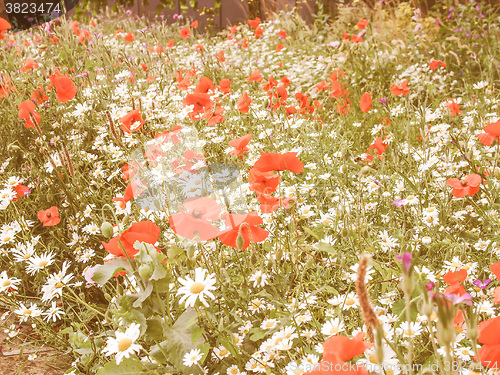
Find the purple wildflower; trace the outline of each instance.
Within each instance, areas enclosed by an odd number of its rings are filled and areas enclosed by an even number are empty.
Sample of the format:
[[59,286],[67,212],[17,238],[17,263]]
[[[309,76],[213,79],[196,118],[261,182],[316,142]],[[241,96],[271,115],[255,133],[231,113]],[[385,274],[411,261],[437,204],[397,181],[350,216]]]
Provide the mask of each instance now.
[[486,289],[488,285],[491,281],[490,279],[485,279],[487,280],[482,281],[479,279],[478,279],[474,281],[473,284],[481,289]]
[[406,271],[406,273],[409,273],[411,268],[412,257],[412,253],[410,252],[406,252],[404,253],[396,256],[397,260],[401,262],[402,262],[403,265]]

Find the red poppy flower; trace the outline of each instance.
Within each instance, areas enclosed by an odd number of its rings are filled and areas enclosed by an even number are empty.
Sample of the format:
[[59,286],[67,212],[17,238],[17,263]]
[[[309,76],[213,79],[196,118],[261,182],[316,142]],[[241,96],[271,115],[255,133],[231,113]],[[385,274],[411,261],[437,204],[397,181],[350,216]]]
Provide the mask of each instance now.
[[243,113],[248,113],[249,111],[249,106],[252,102],[247,92],[244,92],[240,97],[238,101],[238,105],[237,106],[240,112]]
[[359,43],[363,41],[363,38],[360,36],[356,34],[353,34],[351,37],[351,41],[356,42],[354,43]]
[[231,91],[230,84],[231,86],[231,81],[228,79],[222,79],[217,87],[218,90],[225,94],[229,94]]
[[275,174],[270,171],[264,172],[255,168],[249,169],[248,181],[250,185],[250,190],[256,192],[260,194],[269,193],[276,191],[278,184],[279,186],[280,176],[279,174]]
[[10,83],[10,81],[9,77],[1,75],[0,73],[0,98],[4,98],[8,96],[13,87]]
[[405,96],[409,93],[410,89],[411,88],[407,86],[408,80],[406,79],[400,84],[402,85],[391,84],[392,87],[391,90],[390,90],[393,95],[398,96]]
[[171,227],[174,232],[184,237],[192,239],[198,238],[201,241],[207,241],[217,237],[221,233],[220,230],[211,224],[209,220],[214,220],[218,219],[222,211],[217,202],[212,199],[205,197],[195,197],[187,199],[183,203],[183,207],[179,207],[182,212],[169,216],[169,222]]
[[457,294],[461,296],[466,293],[465,288],[460,284],[467,278],[467,271],[464,269],[457,271],[449,271],[443,278],[444,282],[450,285],[445,291],[445,293],[450,294]]
[[373,151],[375,151],[378,158],[380,159],[387,146],[383,141],[381,137],[379,137],[369,146],[366,153],[368,154],[366,159],[370,162],[373,160]]
[[144,242],[153,245],[158,241],[161,231],[159,227],[150,221],[142,221],[140,222],[136,222],[131,225],[129,229],[125,230],[121,235],[113,238],[107,243],[103,241],[102,244],[107,252],[117,257],[126,257],[125,253],[132,258],[140,251],[134,248],[135,241]]
[[280,44],[277,45],[276,50],[278,52],[280,52],[284,47],[284,45],[280,43]]
[[11,29],[11,24],[6,20],[0,17],[0,40],[4,39],[6,30]]
[[450,102],[446,104],[446,106],[450,111],[450,116],[453,117],[457,114],[462,114],[462,111],[460,111],[460,105],[457,103],[456,103],[454,99],[450,99],[452,100]]
[[141,124],[132,130],[136,131],[138,130],[142,127],[145,122],[142,118],[141,114],[140,109],[135,109],[120,119],[120,121],[123,125],[122,124],[121,129],[125,132],[130,134],[132,129],[131,130],[132,125],[138,122]]
[[197,28],[198,26],[198,21],[196,20],[194,21],[190,24],[191,29],[192,28]]
[[185,27],[180,30],[180,35],[182,39],[188,39],[191,34],[191,32],[189,28],[187,27]]
[[316,92],[317,91],[327,90],[329,87],[329,86],[326,81],[327,80],[324,80],[319,83],[320,84],[315,85]]
[[256,28],[257,28],[261,21],[261,19],[257,17],[253,20],[250,20],[249,18],[248,23],[251,24],[249,25],[255,29]]
[[282,30],[281,29],[278,33],[278,37],[281,39],[285,39],[287,38],[287,34],[286,31]]
[[56,206],[52,206],[52,207],[46,210],[42,210],[38,212],[38,216],[39,220],[43,223],[43,226],[54,226],[60,223],[60,221],[58,209]]
[[49,99],[47,95],[44,93],[44,89],[42,85],[39,85],[37,89],[31,93],[31,99],[32,101],[36,101],[39,105],[40,104],[48,100]]
[[225,56],[224,58],[224,53],[225,52],[221,51],[215,54],[215,55],[218,61],[221,62],[225,62],[226,60]]
[[[497,279],[498,280],[500,281],[500,262],[497,262],[489,266],[492,272],[493,272]],[[494,291],[494,299],[493,303],[497,304],[500,303],[500,287],[496,287]]]
[[31,59],[28,59],[24,61],[24,66],[20,69],[22,72],[29,71],[27,70],[38,68],[39,66],[35,61]]
[[478,134],[478,138],[480,142],[487,146],[491,146],[492,143],[499,137],[500,137],[500,118],[499,120],[484,127],[483,129],[484,133]]
[[207,125],[211,126],[223,122],[225,118],[222,114],[225,110],[222,106],[218,105],[217,104],[215,109],[212,114],[211,109],[207,109],[202,117],[203,119],[207,119]]
[[25,124],[23,125],[27,128],[30,128],[35,126],[33,122],[32,121],[30,114],[34,117],[37,124],[39,124],[41,119],[41,118],[40,114],[35,111],[35,105],[31,100],[27,100],[22,102],[18,105],[19,113],[19,118],[25,120]]
[[50,76],[50,80],[55,87],[57,96],[57,100],[62,103],[67,102],[73,99],[78,91],[78,87],[74,85],[73,81],[69,77],[61,75],[58,71],[56,73]]
[[281,205],[282,206],[287,209],[291,208],[290,207],[289,203],[295,199],[283,197],[275,197],[269,194],[258,194],[258,201],[261,202],[260,208],[262,212],[267,213],[271,213],[278,209]]
[[228,246],[238,249],[237,242],[238,235],[241,235],[243,239],[243,245],[241,250],[245,250],[249,246],[251,241],[255,243],[264,241],[268,237],[269,233],[268,231],[256,225],[264,224],[262,218],[255,212],[251,212],[247,214],[226,214],[225,217],[226,226],[230,227],[230,229],[224,231],[218,236],[222,243]]
[[168,48],[173,48],[175,43],[175,39],[171,39],[166,46]]
[[467,194],[471,196],[475,194],[479,191],[479,186],[482,180],[481,176],[477,174],[470,174],[462,181],[457,178],[451,178],[447,180],[447,184],[453,188],[452,195],[458,198],[464,198]]
[[498,334],[500,331],[500,317],[496,317],[482,322],[478,325],[478,334],[479,332],[478,340],[482,345],[478,352],[482,364],[487,367],[497,369],[499,368],[500,360],[500,335]]
[[288,170],[294,173],[303,173],[303,163],[299,160],[297,156],[297,152],[288,152],[283,154],[279,153],[267,153],[261,152],[261,156],[254,165],[254,168],[259,170],[263,172],[272,171],[279,171]]
[[261,27],[257,27],[259,28],[256,28],[254,36],[256,37],[254,38],[260,38],[258,37],[262,36],[263,32],[263,28]]
[[436,69],[440,66],[442,67],[446,67],[446,64],[443,62],[439,60],[438,61],[434,60],[432,60],[429,65],[429,69],[431,70],[435,70]]
[[211,109],[213,105],[213,101],[210,99],[210,95],[206,93],[195,93],[187,95],[183,102],[184,107],[190,105],[194,106],[192,111],[190,114],[191,118],[193,119],[195,115],[204,112],[208,109]]
[[213,89],[214,85],[214,84],[210,78],[206,77],[202,77],[199,82],[197,86],[195,88],[194,92],[199,93],[208,93],[209,90]]
[[134,162],[130,164],[128,163],[122,166],[121,168],[123,172],[121,176],[121,178],[125,181],[127,181],[135,176],[141,167],[140,163]]
[[29,187],[23,185],[19,183],[19,184],[14,187],[15,192],[16,190],[17,196],[13,198],[13,200],[17,200],[20,198],[21,198],[27,194],[31,193],[31,191],[29,188]]
[[144,192],[144,190],[140,189],[135,181],[132,181],[132,182],[128,184],[125,190],[124,196],[122,197],[116,197],[112,199],[112,201],[119,202],[121,209],[125,208],[127,202],[129,202],[134,196],[138,196]]
[[305,373],[304,375],[331,375],[335,374],[352,375],[364,375],[369,374],[364,366],[352,366],[345,362],[361,354],[366,350],[371,348],[373,344],[363,340],[364,336],[364,332],[360,332],[355,337],[351,339],[345,336],[337,335],[331,337],[323,343],[323,356],[321,361],[313,371]]
[[349,34],[345,31],[343,33],[343,40],[350,40]]
[[364,29],[369,23],[369,21],[365,19],[360,19],[357,24],[356,26],[360,29]]
[[242,137],[229,141],[229,145],[235,149],[229,152],[229,155],[236,155],[238,156],[249,151],[249,149],[247,146],[253,134],[249,134]]
[[255,70],[253,71],[252,71],[250,76],[246,78],[246,81],[250,82],[254,81],[255,82],[261,82],[263,79],[261,75],[261,74],[260,70]]
[[129,43],[134,41],[135,39],[134,34],[133,36],[132,32],[130,32],[124,37],[125,41],[129,42]]
[[366,92],[368,93],[365,93],[361,96],[360,105],[361,110],[366,113],[366,112],[370,111],[372,103],[372,99],[370,93]]

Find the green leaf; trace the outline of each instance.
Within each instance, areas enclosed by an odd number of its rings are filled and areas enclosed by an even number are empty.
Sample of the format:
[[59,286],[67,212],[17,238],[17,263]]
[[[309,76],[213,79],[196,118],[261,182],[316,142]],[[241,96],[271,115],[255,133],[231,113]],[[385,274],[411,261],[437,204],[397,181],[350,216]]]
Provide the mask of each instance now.
[[153,317],[147,320],[147,328],[146,333],[149,337],[150,339],[154,341],[158,341],[162,340],[165,336],[164,329],[165,326],[162,318],[158,316],[153,316]]
[[250,336],[250,340],[253,342],[255,342],[261,339],[266,336],[266,332],[260,329],[255,329],[253,334]]
[[230,352],[233,357],[238,358],[238,354],[239,354],[238,350],[233,343],[226,339],[220,339],[220,344]]
[[192,342],[196,342],[202,337],[204,330],[203,328],[198,326],[199,325],[195,325],[193,328],[192,333]]
[[321,238],[320,239],[319,235],[309,228],[303,228],[304,231],[315,238],[315,239],[319,241]]
[[167,271],[165,267],[161,263],[156,265],[155,266],[153,273],[150,278],[152,280],[159,280],[165,278],[166,274],[167,276]]
[[337,250],[331,245],[327,243],[321,242],[319,242],[317,246],[318,250],[327,252],[331,254],[337,254]]
[[108,362],[105,366],[98,370],[96,375],[134,375],[139,373],[143,373],[144,367],[140,361],[132,358],[128,358],[123,360],[118,366],[115,361]]
[[153,290],[153,284],[149,282],[146,288],[146,289],[139,294],[137,300],[133,302],[133,307],[136,308],[140,307],[143,301],[145,301],[151,294]]
[[94,281],[101,285],[103,285],[115,274],[122,269],[124,269],[128,272],[133,272],[130,263],[125,259],[121,257],[117,257],[110,261],[105,263],[97,269],[92,277]]
[[168,339],[162,342],[158,345],[153,346],[150,351],[150,355],[157,361],[161,363],[168,361],[173,364],[178,371],[184,374],[190,374],[201,375],[202,371],[200,367],[196,368],[183,366],[183,358],[185,354],[199,345],[204,343],[201,337],[195,342],[193,342],[193,332],[196,328],[197,314],[194,309],[188,307],[184,312],[177,320],[172,327],[168,327],[165,331],[165,335]]

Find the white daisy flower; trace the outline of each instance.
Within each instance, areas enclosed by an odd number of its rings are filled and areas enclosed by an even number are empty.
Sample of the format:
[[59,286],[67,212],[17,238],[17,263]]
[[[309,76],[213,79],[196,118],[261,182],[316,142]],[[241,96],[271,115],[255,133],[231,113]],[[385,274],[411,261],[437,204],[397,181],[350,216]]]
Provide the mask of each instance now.
[[131,354],[138,353],[142,348],[142,346],[134,343],[140,336],[140,325],[136,323],[132,323],[125,332],[115,331],[115,338],[108,338],[107,342],[107,346],[103,349],[103,353],[108,356],[115,354],[116,362],[118,366],[122,361],[124,357],[129,358]]
[[194,349],[184,355],[183,362],[184,365],[190,367],[197,364],[201,359],[203,356],[199,349]]
[[214,300],[216,298],[211,291],[216,289],[213,285],[216,283],[215,274],[205,274],[209,271],[198,267],[195,271],[195,276],[194,280],[187,276],[185,279],[179,278],[178,282],[184,285],[178,290],[177,295],[183,295],[179,302],[181,303],[186,302],[184,307],[193,307],[198,299],[207,307],[209,306],[205,298],[207,296]]

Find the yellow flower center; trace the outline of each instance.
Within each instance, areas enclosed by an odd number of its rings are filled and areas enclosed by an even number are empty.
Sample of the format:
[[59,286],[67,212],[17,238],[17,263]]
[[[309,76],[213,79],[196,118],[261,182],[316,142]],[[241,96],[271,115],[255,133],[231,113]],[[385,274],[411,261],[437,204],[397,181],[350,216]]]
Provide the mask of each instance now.
[[38,265],[39,267],[43,267],[47,265],[49,263],[45,260],[41,260]]
[[432,223],[433,221],[433,217],[429,216],[429,218],[428,216],[426,220],[428,223]]
[[132,344],[132,340],[129,338],[125,337],[120,340],[118,344],[118,350],[122,352],[128,349]]
[[338,327],[332,327],[330,330],[330,334],[334,334],[338,332],[339,331]]
[[23,258],[24,259],[26,260],[30,258],[31,256],[32,255],[28,253],[24,255]]
[[58,282],[55,286],[55,288],[61,288],[65,285],[61,282]]
[[9,286],[11,284],[10,280],[4,280],[2,284],[3,287]]
[[378,362],[376,358],[376,356],[377,355],[373,354],[369,357],[369,360],[371,363],[378,364]]
[[354,304],[355,304],[355,300],[352,298],[347,298],[345,302],[346,305],[350,306]]
[[228,350],[224,349],[220,351],[220,356],[224,356],[228,354]]
[[23,316],[27,316],[31,315],[32,311],[30,309],[26,309],[25,311],[24,309]]
[[411,329],[408,329],[404,330],[404,333],[409,336],[413,336],[415,333],[415,331]]
[[8,242],[13,238],[9,236],[5,236],[3,240],[3,242],[7,243]]
[[202,283],[198,282],[196,282],[191,286],[190,291],[190,292],[194,294],[198,294],[202,292],[203,291],[205,287]]

